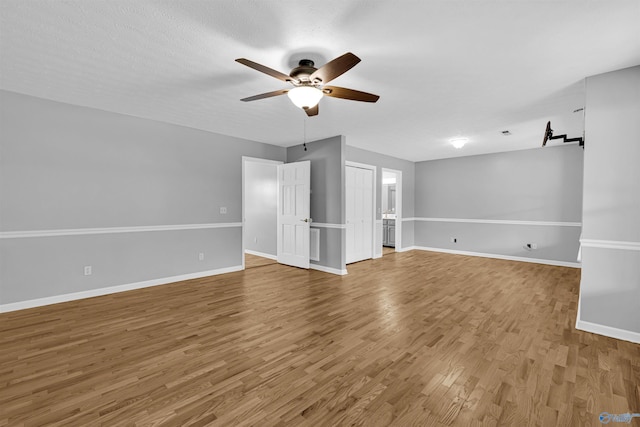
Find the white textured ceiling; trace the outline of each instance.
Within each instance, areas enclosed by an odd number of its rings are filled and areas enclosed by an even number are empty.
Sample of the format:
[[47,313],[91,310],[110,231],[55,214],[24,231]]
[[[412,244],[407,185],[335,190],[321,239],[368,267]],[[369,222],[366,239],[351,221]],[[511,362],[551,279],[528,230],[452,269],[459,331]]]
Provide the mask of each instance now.
[[[307,141],[342,134],[350,145],[414,161],[539,147],[547,119],[551,120],[555,133],[568,133],[570,137],[583,136],[583,114],[572,112],[584,106],[584,77],[640,64],[640,0],[553,1],[537,0],[414,1],[198,0],[171,1],[111,0],[0,0],[0,89],[157,120],[283,146],[299,144],[303,138],[303,122],[307,121]],[[363,61],[330,84],[376,93],[382,97],[375,105],[325,97],[320,104],[320,115],[309,119],[284,96],[246,103],[238,99],[260,93],[285,88],[287,84],[234,62],[242,56],[286,73],[302,58],[313,59],[318,66],[350,50]],[[471,142],[458,151],[447,142],[454,136],[467,136]],[[510,130],[512,136],[502,136],[502,130]]]

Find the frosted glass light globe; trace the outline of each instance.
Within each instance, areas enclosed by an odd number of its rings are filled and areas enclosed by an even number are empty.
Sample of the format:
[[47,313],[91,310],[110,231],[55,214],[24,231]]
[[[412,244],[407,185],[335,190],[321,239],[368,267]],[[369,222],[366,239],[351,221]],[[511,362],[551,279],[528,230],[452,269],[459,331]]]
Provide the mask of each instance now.
[[298,86],[288,91],[287,94],[288,96],[295,105],[300,108],[312,108],[316,106],[319,102],[323,95],[322,91],[314,87],[310,86]]

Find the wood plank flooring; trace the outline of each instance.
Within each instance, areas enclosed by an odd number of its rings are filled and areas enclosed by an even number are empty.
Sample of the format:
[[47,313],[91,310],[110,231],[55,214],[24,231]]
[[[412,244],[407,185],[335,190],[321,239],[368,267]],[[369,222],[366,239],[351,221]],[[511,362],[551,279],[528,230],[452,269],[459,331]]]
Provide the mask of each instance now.
[[278,261],[267,258],[253,255],[249,254],[245,254],[245,269],[260,267],[267,265],[277,264]]
[[576,269],[427,252],[411,251],[350,265],[347,277],[272,264],[233,273],[0,315],[0,426],[215,426],[238,425],[275,426],[495,426],[599,426],[598,414],[640,412],[640,345],[574,330],[580,270]]
[[394,254],[395,252],[395,248],[393,247],[389,247],[383,246],[382,251],[382,255],[385,256],[390,254]]

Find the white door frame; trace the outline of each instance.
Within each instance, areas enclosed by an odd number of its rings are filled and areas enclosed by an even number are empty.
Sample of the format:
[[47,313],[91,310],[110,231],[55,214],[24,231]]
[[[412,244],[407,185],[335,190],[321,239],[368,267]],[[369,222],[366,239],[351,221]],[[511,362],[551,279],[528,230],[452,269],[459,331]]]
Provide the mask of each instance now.
[[241,190],[242,204],[242,232],[241,236],[242,242],[242,269],[245,270],[245,244],[244,240],[245,234],[245,223],[246,219],[245,214],[245,162],[263,163],[272,164],[276,165],[285,163],[282,161],[278,161],[266,159],[250,157],[246,156],[242,156],[242,186]]
[[396,178],[396,201],[395,242],[395,246],[394,248],[396,252],[400,252],[402,245],[402,171],[398,170],[390,169],[386,168],[382,168],[382,173],[386,172],[395,174]]
[[[372,204],[372,259],[376,259],[376,221],[377,203],[376,199],[377,191],[377,167],[373,165],[366,164],[350,161],[345,161],[345,166],[349,166],[354,167],[371,170],[373,183],[372,187],[373,191]],[[343,251],[346,255],[346,241],[344,246]],[[346,179],[345,181],[345,187],[346,185]]]

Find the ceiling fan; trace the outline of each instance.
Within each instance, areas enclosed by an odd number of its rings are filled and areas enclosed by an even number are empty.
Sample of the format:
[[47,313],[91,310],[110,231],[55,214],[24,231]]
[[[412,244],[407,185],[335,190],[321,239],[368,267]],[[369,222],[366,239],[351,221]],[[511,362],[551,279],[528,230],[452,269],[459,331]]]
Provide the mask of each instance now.
[[379,99],[378,95],[336,86],[327,86],[326,84],[355,66],[361,59],[349,52],[336,58],[319,68],[315,68],[313,60],[301,59],[298,66],[292,69],[289,75],[280,72],[244,58],[235,59],[237,62],[293,85],[293,89],[283,89],[265,93],[241,99],[241,101],[247,102],[287,94],[294,104],[305,111],[308,116],[318,116],[318,103],[323,96],[374,103]]

